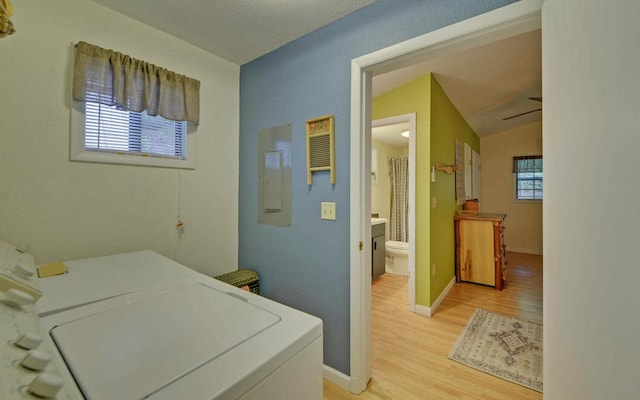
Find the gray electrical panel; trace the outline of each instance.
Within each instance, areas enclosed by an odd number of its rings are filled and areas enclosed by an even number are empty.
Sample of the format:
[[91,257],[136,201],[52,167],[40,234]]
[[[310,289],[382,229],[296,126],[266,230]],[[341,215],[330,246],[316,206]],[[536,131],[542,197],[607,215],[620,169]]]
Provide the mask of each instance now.
[[258,222],[262,224],[291,227],[291,144],[292,138],[291,123],[270,128],[262,129],[258,132]]

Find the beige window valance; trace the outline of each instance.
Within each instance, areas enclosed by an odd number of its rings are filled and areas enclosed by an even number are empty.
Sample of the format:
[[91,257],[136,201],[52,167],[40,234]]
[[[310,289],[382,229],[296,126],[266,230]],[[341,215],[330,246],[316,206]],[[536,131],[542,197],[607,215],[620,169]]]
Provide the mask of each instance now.
[[147,111],[148,115],[159,115],[169,120],[199,122],[199,81],[115,51],[104,49],[82,41],[77,44],[73,85],[73,99],[79,101],[90,101],[112,106],[115,105],[125,110],[137,112]]
[[533,156],[517,156],[513,157],[513,173],[533,173],[537,172],[541,173],[543,170],[542,155],[535,155]]

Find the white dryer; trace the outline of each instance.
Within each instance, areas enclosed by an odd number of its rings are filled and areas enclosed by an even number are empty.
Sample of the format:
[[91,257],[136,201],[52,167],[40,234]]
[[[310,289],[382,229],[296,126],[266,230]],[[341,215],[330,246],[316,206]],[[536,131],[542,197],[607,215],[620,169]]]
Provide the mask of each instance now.
[[163,283],[167,283],[189,278],[207,278],[201,274],[153,251],[144,250],[63,262],[69,272],[62,274],[39,279],[39,285],[46,298],[37,303],[38,312],[41,316],[120,295]]

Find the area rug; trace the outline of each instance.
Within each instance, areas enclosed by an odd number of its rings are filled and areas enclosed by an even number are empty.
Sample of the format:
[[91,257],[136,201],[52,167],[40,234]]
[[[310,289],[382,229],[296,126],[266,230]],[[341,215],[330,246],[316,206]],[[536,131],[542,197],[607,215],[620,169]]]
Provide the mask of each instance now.
[[537,322],[514,318],[486,311],[478,308],[474,312],[467,325],[458,338],[448,357],[451,359],[498,377],[537,391],[543,392],[542,370],[543,366],[542,324]]

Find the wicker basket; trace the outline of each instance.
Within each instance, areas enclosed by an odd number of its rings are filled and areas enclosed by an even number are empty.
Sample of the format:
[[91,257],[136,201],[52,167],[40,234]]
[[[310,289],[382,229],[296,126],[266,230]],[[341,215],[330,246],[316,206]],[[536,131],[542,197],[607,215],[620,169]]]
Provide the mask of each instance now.
[[469,199],[468,201],[467,199],[463,207],[465,211],[476,212],[477,214],[479,207],[479,201],[476,199]]
[[259,279],[258,275],[255,271],[247,269],[238,269],[238,270],[217,276],[214,278],[221,281],[232,285],[238,287],[248,286],[250,291],[255,294],[259,294]]

